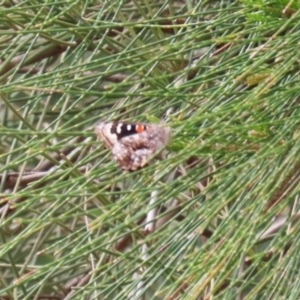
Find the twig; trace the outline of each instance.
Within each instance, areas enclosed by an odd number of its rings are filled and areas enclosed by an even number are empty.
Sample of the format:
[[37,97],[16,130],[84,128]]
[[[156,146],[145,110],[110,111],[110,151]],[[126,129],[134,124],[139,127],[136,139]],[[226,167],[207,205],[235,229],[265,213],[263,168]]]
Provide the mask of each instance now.
[[[17,181],[19,181],[21,187],[27,186],[30,183],[39,180],[48,175],[52,175],[51,179],[53,179],[60,176],[63,172],[64,171],[59,171],[54,173],[50,171],[41,172],[37,172],[33,171],[31,172],[22,172],[24,173],[16,172],[8,173],[6,176],[6,180],[4,183],[4,187],[5,189],[9,189],[14,187]],[[77,169],[82,173],[86,171],[86,166],[84,166]],[[0,174],[0,180],[2,180],[3,174]]]
[[[24,172],[20,175],[22,173],[8,173],[4,185],[7,189],[8,184],[11,184],[11,187],[15,187],[13,186],[18,182],[19,186],[23,187],[32,182],[34,182],[46,176],[51,175],[51,179],[58,177],[64,172],[60,171],[55,173],[52,171],[48,171],[46,172]],[[24,201],[28,198],[26,197],[20,197],[13,200],[13,202],[9,202],[5,197],[5,195],[0,195],[2,198],[0,203],[4,204],[0,207],[0,215],[2,220],[4,218],[15,209],[14,204],[19,203]],[[34,188],[38,188],[44,185],[45,183],[44,181],[43,183],[39,183],[34,186]],[[76,169],[81,172],[85,172],[86,166]],[[3,175],[4,174],[0,174],[0,180]],[[22,176],[20,180],[19,176]]]
[[1,62],[6,66],[3,68],[0,67],[0,76],[6,73],[10,70],[17,66],[20,67],[22,62],[22,68],[26,65],[30,65],[40,61],[46,58],[56,56],[62,53],[67,50],[68,47],[55,44],[51,44],[51,45],[37,51],[28,55],[27,53],[23,55],[21,55],[14,57],[9,63]]
[[[75,162],[82,150],[74,147],[74,144],[83,143],[88,143],[91,139],[92,138],[85,139],[85,141],[83,137],[76,137],[69,142],[67,146],[58,153],[54,153],[52,157],[55,160],[60,161],[62,156],[62,155],[67,156],[68,156],[68,160],[72,162]],[[44,159],[39,163],[37,167],[34,168],[34,171],[43,171],[48,170],[52,167],[54,166],[53,162],[47,159]]]
[[[156,205],[154,204],[157,202],[159,193],[158,190],[153,190],[155,191],[152,191],[149,203],[149,207],[153,207],[147,214],[146,220],[145,231],[148,234],[152,234],[155,230],[155,226],[158,209]],[[148,247],[146,243],[145,242],[142,246],[141,255],[142,253],[142,261],[146,261],[148,257]],[[136,297],[138,298],[142,296],[141,291],[144,285],[144,281],[140,280],[137,286],[136,293]],[[141,267],[140,271],[134,274],[134,277],[139,278],[141,273],[144,273],[145,270]],[[158,179],[158,174],[156,171],[154,175],[154,180],[157,181]]]
[[[123,82],[125,80],[129,77],[129,75],[120,73],[116,73],[111,75],[103,76],[103,81],[107,81],[117,83]],[[26,74],[37,74],[41,72],[42,68],[38,67],[25,66],[17,70],[17,73]],[[89,77],[94,75],[95,76],[99,77],[99,72],[89,71],[85,72],[81,72],[81,77]],[[133,80],[137,80],[141,77],[135,76],[131,77],[131,81]],[[47,68],[43,70],[46,73],[51,71],[53,69],[49,68]],[[23,88],[25,87],[23,86],[19,86]]]
[[[287,192],[292,190],[296,187],[300,177],[299,174],[300,162],[299,162],[295,164],[295,165],[289,173],[284,179],[278,187],[272,194],[265,207],[265,211],[270,209],[270,208],[276,204],[277,204],[283,200],[287,194]],[[279,176],[277,176],[276,181],[277,181]]]

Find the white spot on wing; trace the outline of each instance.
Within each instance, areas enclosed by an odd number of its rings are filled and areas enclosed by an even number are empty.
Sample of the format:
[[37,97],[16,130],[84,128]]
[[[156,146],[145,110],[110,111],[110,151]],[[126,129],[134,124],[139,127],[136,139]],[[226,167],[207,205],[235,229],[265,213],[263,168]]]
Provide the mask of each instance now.
[[117,126],[116,130],[117,134],[121,134],[122,132],[122,128],[123,124],[121,123],[120,122]]

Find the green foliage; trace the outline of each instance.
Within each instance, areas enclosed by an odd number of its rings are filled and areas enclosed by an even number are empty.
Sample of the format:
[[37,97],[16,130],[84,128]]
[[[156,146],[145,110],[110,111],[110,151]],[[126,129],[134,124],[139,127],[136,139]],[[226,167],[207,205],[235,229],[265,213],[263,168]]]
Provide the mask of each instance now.
[[[1,5],[0,128],[1,223],[0,234],[0,299],[7,299],[86,299],[299,299],[299,204],[299,100],[300,22],[299,3],[295,1],[190,1],[80,1],[52,2],[22,1],[3,1]],[[119,120],[149,122],[164,122],[172,127],[173,137],[167,158],[136,172],[122,172],[94,133],[95,123],[100,120]],[[154,212],[154,220],[148,218]]]

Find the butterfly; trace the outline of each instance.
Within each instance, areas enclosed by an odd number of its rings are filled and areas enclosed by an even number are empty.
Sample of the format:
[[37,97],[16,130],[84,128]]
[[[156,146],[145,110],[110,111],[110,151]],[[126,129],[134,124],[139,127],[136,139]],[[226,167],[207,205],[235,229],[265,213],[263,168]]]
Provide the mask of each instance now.
[[132,123],[120,122],[115,121],[113,122],[101,122],[96,125],[95,132],[98,137],[112,153],[114,159],[123,170],[133,171],[144,167],[150,163],[153,158],[163,159],[165,155],[163,150],[170,140],[171,136],[171,128],[166,126],[155,124]]

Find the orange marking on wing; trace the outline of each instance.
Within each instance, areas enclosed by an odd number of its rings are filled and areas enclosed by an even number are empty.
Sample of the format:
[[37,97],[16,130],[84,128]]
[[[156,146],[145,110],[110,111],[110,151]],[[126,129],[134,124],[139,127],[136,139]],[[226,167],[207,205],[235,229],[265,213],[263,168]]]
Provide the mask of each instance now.
[[143,132],[144,130],[144,126],[140,124],[136,125],[136,132],[139,133]]

